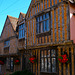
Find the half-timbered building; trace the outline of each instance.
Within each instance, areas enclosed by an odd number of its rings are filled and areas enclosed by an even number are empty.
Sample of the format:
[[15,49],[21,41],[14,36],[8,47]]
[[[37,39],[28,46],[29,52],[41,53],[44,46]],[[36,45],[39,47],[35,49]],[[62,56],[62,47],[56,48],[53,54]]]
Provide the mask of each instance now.
[[[75,73],[75,50],[75,34],[74,36],[75,28],[74,30],[75,26],[75,1],[73,0],[31,0],[31,2],[27,12],[26,15],[22,13],[21,12],[18,19],[14,18],[14,19],[7,23],[7,20],[6,20],[2,34],[0,38],[0,57],[5,57],[7,60],[13,62],[14,58],[19,58],[20,60],[20,64],[18,65],[14,65],[14,68],[10,62],[10,68],[11,69],[7,70],[3,67],[7,66],[6,65],[2,65],[2,69],[4,68],[4,70],[2,70],[2,72],[6,72],[8,71],[11,72],[12,67],[14,72],[18,70],[22,70],[26,69],[32,72],[33,72],[34,75],[74,75]],[[59,63],[58,60],[59,56],[63,56],[61,55],[66,54],[69,59],[69,62],[67,63]],[[36,63],[31,63],[29,62],[29,58],[33,56],[35,56],[37,60]],[[6,58],[10,57],[11,60],[9,60]],[[10,18],[8,15],[7,19]],[[10,31],[13,29],[15,31]],[[14,41],[11,42],[11,39]],[[12,27],[8,28],[10,26]],[[7,27],[5,26],[9,26]],[[12,39],[16,39],[14,40]],[[13,58],[11,58],[12,56]],[[18,24],[15,24],[16,23]],[[10,25],[11,24],[13,25]],[[9,49],[11,50],[8,50]]]
[[[70,4],[69,0],[32,0],[27,12],[26,16],[25,17],[26,21],[27,33],[27,47],[25,51],[25,58],[28,59],[30,58],[28,57],[35,55],[37,59],[37,63],[33,64],[31,64],[31,71],[36,75],[73,75],[75,74],[74,71],[74,66],[75,68],[74,61],[74,48],[75,50],[74,41],[74,37],[72,36],[74,36],[73,32],[74,34],[74,30],[73,28],[75,24],[73,25],[75,17],[73,13],[74,9],[75,11],[74,7],[73,10],[72,7],[74,3],[72,4],[71,5],[72,1]],[[68,64],[59,63],[58,61],[58,57],[62,55],[64,54],[62,53],[66,53],[69,57],[70,61]],[[72,14],[73,14],[73,21],[70,22],[71,19],[72,21],[72,18],[70,18],[70,13]],[[72,23],[73,27],[71,25]],[[72,11],[72,13],[70,12]],[[26,61],[27,63],[27,60]]]

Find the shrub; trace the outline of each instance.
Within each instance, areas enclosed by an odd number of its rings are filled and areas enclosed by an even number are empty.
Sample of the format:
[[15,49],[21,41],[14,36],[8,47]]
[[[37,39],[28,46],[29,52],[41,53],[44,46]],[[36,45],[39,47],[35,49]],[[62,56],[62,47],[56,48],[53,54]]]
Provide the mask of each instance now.
[[33,75],[33,73],[28,71],[29,70],[26,70],[22,71],[17,71],[12,74],[13,75]]

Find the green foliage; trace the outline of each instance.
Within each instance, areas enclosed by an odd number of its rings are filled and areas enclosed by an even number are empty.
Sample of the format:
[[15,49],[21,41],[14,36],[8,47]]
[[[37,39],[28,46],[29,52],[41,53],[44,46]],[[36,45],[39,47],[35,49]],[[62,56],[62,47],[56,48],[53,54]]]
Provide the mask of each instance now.
[[29,70],[26,70],[22,71],[17,71],[12,74],[13,75],[33,75],[33,73],[28,71]]

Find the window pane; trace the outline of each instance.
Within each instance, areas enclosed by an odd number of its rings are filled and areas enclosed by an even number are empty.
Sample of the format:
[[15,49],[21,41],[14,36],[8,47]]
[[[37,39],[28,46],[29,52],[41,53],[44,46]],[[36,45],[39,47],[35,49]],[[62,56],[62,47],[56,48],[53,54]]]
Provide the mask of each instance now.
[[43,22],[41,22],[40,24],[41,30],[41,34],[43,31]]
[[43,16],[43,20],[45,20],[45,13]]
[[44,71],[44,60],[45,59],[41,58],[41,71]]
[[49,20],[46,20],[46,31],[49,31]]
[[36,22],[39,22],[39,17],[37,17]]
[[43,51],[41,51],[41,57],[43,57]]
[[39,29],[39,24],[37,22],[36,26],[37,24],[37,28],[36,32],[39,33],[38,31]]
[[46,13],[46,19],[50,18],[49,17],[49,13]]
[[40,21],[42,21],[42,16],[40,16]]
[[49,57],[48,60],[48,72],[51,72],[51,62]]
[[22,39],[22,29],[21,31],[21,35],[20,33]]
[[44,33],[46,31],[45,26],[45,20],[43,23],[43,27]]
[[13,58],[11,58],[11,70],[13,70]]
[[54,49],[52,49],[51,52],[51,56],[54,57],[56,56],[56,53]]
[[47,57],[50,57],[50,50],[48,50],[48,54]]
[[25,35],[24,28],[23,30],[23,36],[22,37],[26,36]]
[[47,71],[47,58],[45,58],[45,71]]
[[56,58],[52,58],[52,72],[56,72]]
[[47,57],[47,51],[45,49],[44,53],[44,57]]

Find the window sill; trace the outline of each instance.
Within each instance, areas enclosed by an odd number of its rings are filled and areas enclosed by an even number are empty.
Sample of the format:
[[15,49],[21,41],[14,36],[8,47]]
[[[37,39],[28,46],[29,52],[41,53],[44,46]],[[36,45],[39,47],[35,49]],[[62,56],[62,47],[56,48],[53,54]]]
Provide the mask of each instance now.
[[46,31],[48,32],[44,32],[42,33],[36,34],[36,37],[46,36],[51,35],[51,31]]
[[18,38],[19,41],[22,40],[26,39],[25,38],[25,37],[21,38]]

